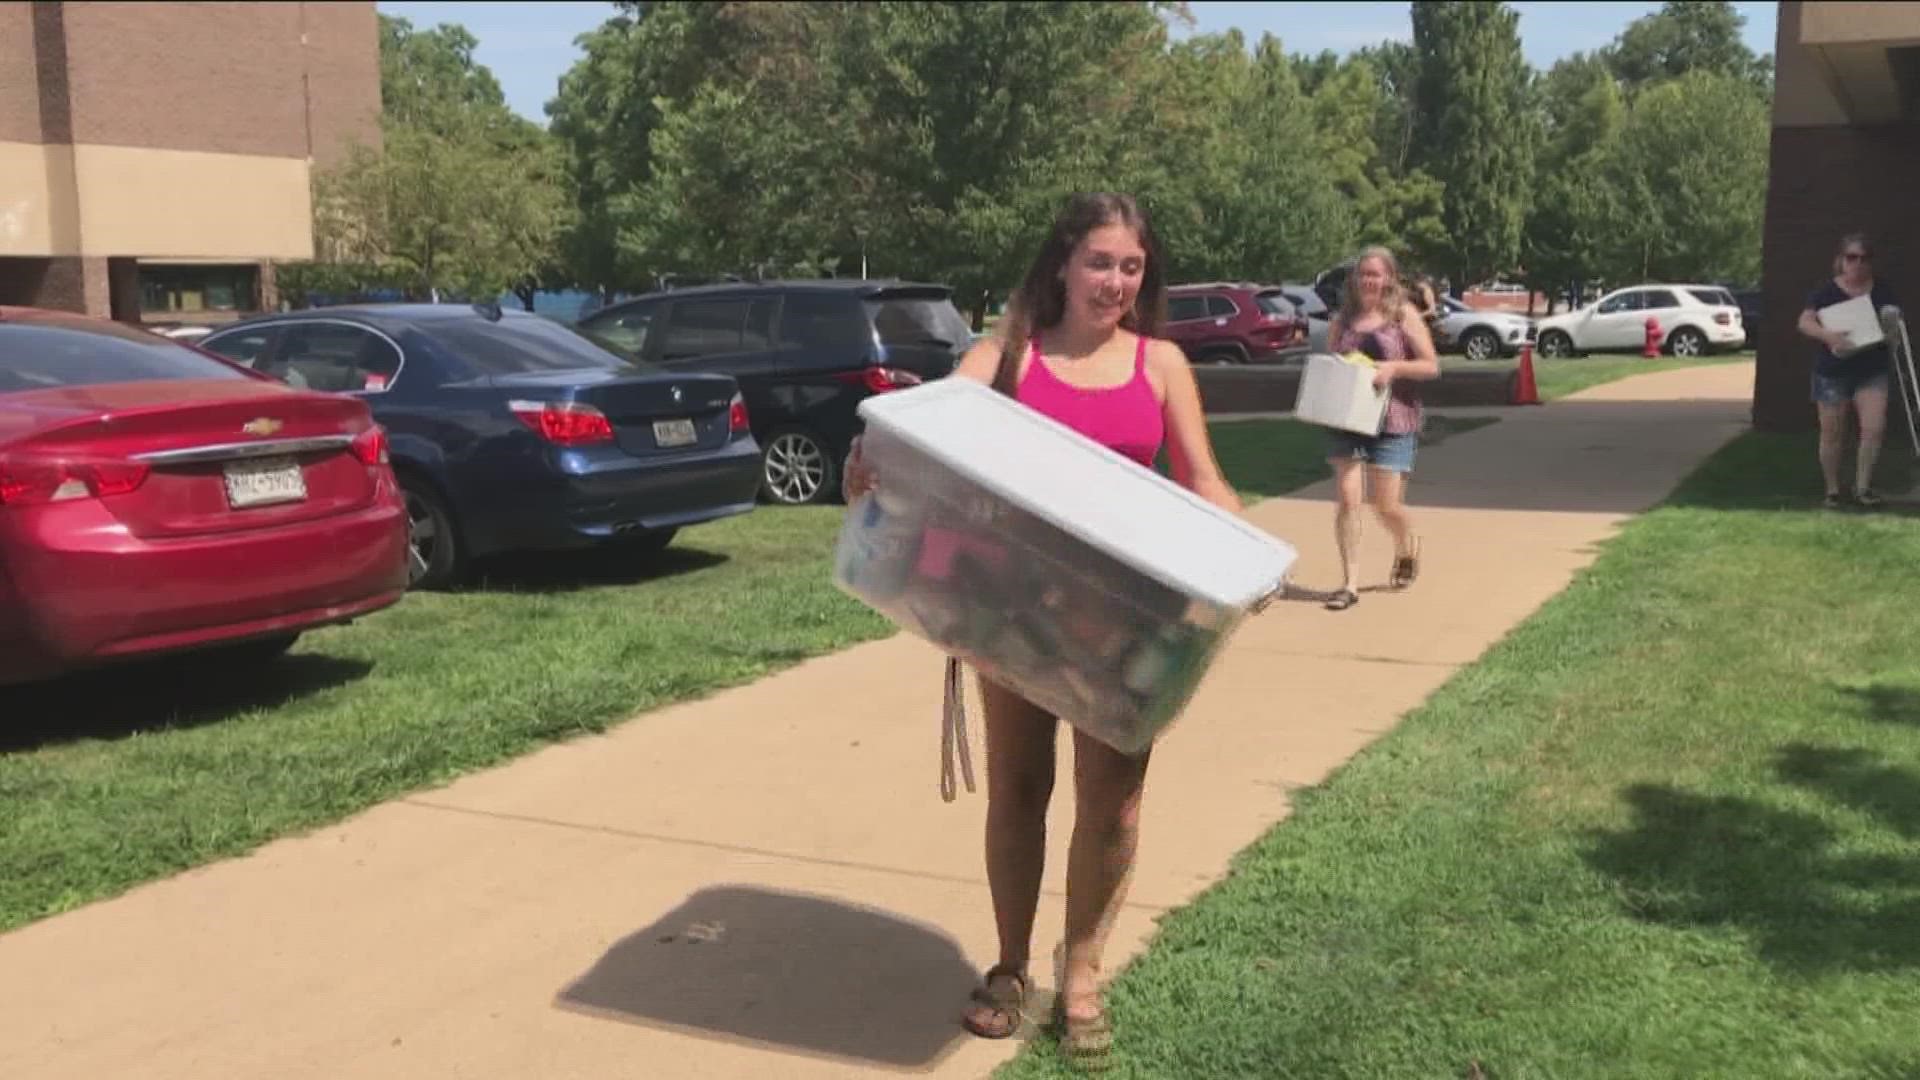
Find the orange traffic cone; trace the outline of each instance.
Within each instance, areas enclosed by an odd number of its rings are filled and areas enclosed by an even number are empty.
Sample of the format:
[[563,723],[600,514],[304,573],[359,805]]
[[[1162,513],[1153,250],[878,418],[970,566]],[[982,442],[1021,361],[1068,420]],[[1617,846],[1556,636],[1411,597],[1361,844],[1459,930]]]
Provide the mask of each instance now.
[[1512,382],[1511,405],[1537,405],[1541,403],[1537,388],[1532,356],[1533,346],[1531,342],[1524,342],[1521,347],[1519,365]]

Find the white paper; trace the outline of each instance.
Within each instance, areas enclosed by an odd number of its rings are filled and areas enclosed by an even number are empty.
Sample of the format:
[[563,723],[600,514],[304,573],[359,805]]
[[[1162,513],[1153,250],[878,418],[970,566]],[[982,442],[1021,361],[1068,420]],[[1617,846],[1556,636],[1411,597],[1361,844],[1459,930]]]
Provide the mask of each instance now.
[[1844,358],[1879,344],[1885,340],[1878,310],[1876,310],[1870,293],[1856,297],[1818,310],[1817,315],[1822,327],[1847,334],[1851,345],[1843,350],[1836,350],[1834,355]]

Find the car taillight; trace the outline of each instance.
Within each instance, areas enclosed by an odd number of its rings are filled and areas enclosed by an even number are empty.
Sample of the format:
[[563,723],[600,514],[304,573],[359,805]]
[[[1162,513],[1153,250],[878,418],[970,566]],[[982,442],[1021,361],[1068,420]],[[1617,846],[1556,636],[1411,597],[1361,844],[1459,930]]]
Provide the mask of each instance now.
[[746,404],[742,395],[735,394],[729,405],[729,430],[732,435],[741,435],[749,430],[750,420]]
[[44,462],[0,459],[0,505],[33,505],[127,494],[139,488],[151,470],[145,463],[126,461],[85,462]]
[[1716,313],[1714,316],[1714,321],[1717,325],[1726,326],[1731,325],[1731,316],[1726,313]]
[[390,464],[389,445],[384,429],[376,425],[369,428],[354,439],[351,448],[354,455],[362,464],[371,467]]
[[842,376],[844,381],[857,382],[876,394],[919,385],[924,381],[919,375],[898,369],[877,366],[866,368],[856,375]]
[[614,441],[614,434],[608,418],[593,406],[567,402],[540,402],[512,401],[508,407],[520,421],[547,441],[562,447],[582,446]]

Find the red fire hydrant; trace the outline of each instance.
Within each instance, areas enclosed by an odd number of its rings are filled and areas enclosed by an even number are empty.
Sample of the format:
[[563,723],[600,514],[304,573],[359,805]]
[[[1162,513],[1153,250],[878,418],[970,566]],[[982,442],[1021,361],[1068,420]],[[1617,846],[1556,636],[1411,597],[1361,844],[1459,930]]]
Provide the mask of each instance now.
[[1657,358],[1660,354],[1661,333],[1658,318],[1649,316],[1645,322],[1645,336],[1641,358],[1652,359]]

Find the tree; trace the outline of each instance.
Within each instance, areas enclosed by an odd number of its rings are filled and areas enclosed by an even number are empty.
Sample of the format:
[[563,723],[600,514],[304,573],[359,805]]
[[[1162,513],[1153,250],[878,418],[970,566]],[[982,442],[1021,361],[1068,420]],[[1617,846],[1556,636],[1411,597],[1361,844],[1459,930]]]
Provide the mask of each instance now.
[[806,62],[811,50],[794,40],[793,26],[821,17],[820,4],[753,4],[670,0],[656,3],[621,3],[614,18],[576,40],[585,54],[561,78],[556,96],[546,105],[551,131],[563,148],[576,198],[576,224],[564,241],[564,261],[577,281],[605,293],[648,280],[654,271],[651,258],[620,239],[634,236],[635,194],[654,174],[653,136],[667,114],[688,107],[709,83],[743,93],[768,64]]
[[[699,266],[847,268],[865,246],[878,273],[945,280],[977,314],[1019,274],[1036,229],[1067,191],[1088,187],[1145,190],[1157,176],[1152,68],[1167,46],[1164,19],[1179,16],[1173,5],[896,3],[650,6],[636,24],[638,34],[681,7],[675,34],[657,29],[662,48],[641,50],[654,111],[641,126],[647,149],[621,151],[644,163],[630,182],[607,200],[623,274],[659,273]],[[682,69],[678,41],[724,23],[755,48],[701,51]],[[630,141],[636,133],[615,130],[607,138]]]
[[1606,173],[1617,203],[1608,232],[1615,240],[1607,272],[1617,277],[1707,281],[1748,281],[1757,276],[1768,164],[1769,109],[1744,78],[1697,70],[1646,90],[1630,109]]
[[1596,273],[1605,259],[1617,211],[1607,174],[1625,118],[1625,107],[1617,83],[1599,55],[1577,53],[1556,63],[1539,83],[1537,95],[1543,138],[1538,160],[1537,183],[1525,230],[1523,256],[1529,285],[1551,297],[1571,283],[1577,296],[1580,284]]
[[473,60],[474,37],[456,24],[417,32],[407,20],[381,16],[382,148],[354,147],[338,167],[315,178],[316,267],[291,272],[295,292],[313,292],[316,285],[351,286],[349,292],[385,285],[436,300],[445,291],[488,300],[512,288],[529,304],[534,284],[553,277],[559,239],[572,217],[558,147],[536,126],[512,113],[493,74]]
[[609,201],[645,172],[646,133],[655,120],[651,100],[642,101],[632,82],[638,44],[633,18],[621,14],[575,40],[584,55],[560,79],[557,96],[546,105],[550,129],[564,156],[576,211],[573,225],[562,240],[561,258],[575,282],[599,293],[604,303],[621,281],[616,266],[617,245]]
[[1153,108],[1153,138],[1136,152],[1149,164],[1134,184],[1151,204],[1170,274],[1176,279],[1294,279],[1307,277],[1351,247],[1354,217],[1336,178],[1318,159],[1322,143],[1314,122],[1314,106],[1296,78],[1300,62],[1287,57],[1279,41],[1266,35],[1250,56],[1239,33],[1196,37],[1172,46],[1154,65],[1148,96]]
[[394,125],[443,131],[463,121],[505,126],[513,116],[505,104],[503,92],[492,72],[473,58],[479,40],[459,24],[443,24],[428,30],[417,30],[409,19],[379,15],[381,87],[383,120]]
[[1721,0],[1669,0],[1658,12],[1635,20],[1604,52],[1605,63],[1631,92],[1696,71],[1722,74],[1763,91],[1770,89],[1773,65],[1770,57],[1756,56],[1740,38],[1746,20],[1731,3]]
[[1388,41],[1357,50],[1352,57],[1367,63],[1380,78],[1379,109],[1374,138],[1383,168],[1394,177],[1405,177],[1410,170],[1414,131],[1418,118],[1416,98],[1420,68],[1419,57],[1410,43]]
[[1416,165],[1444,185],[1445,238],[1435,255],[1458,288],[1513,267],[1517,261],[1533,175],[1536,136],[1527,98],[1527,69],[1520,48],[1516,14],[1504,3],[1449,3],[1438,0],[1417,0],[1412,7],[1414,49],[1418,57],[1417,110],[1413,157]]
[[381,151],[356,146],[341,167],[317,180],[315,209],[316,253],[322,262],[373,268],[370,277],[406,289],[410,294],[437,300],[443,292],[488,300],[541,274],[570,213],[563,190],[524,156],[504,155],[482,139],[451,139],[412,127],[396,126],[386,131]]

